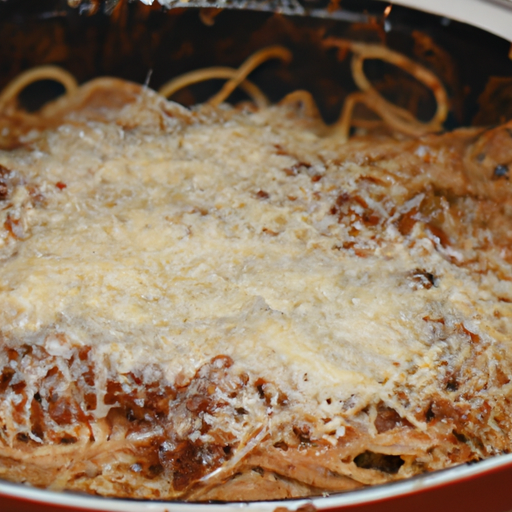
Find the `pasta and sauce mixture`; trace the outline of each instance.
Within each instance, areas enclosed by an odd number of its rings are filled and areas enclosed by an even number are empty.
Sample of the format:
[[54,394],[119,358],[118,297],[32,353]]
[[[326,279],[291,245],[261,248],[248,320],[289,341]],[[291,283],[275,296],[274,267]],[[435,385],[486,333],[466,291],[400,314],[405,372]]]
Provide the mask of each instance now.
[[[20,76],[0,93],[0,333],[0,478],[52,489],[78,490],[100,495],[147,499],[254,500],[319,495],[387,482],[511,451],[512,443],[512,317],[512,197],[508,173],[512,164],[512,124],[440,133],[449,108],[446,90],[432,72],[385,47],[331,39],[326,44],[352,53],[353,78],[360,90],[348,97],[337,123],[326,126],[308,92],[295,91],[273,106],[247,75],[268,58],[291,59],[288,49],[272,46],[254,54],[238,69],[213,67],[184,75],[164,85],[159,92],[115,78],[99,78],[80,86],[65,70],[53,67],[36,68]],[[366,58],[383,59],[402,68],[431,89],[438,103],[433,117],[428,123],[383,98],[366,78],[362,65]],[[31,114],[19,109],[15,98],[30,82],[49,78],[62,82],[67,94]],[[225,78],[225,87],[205,104],[188,109],[165,99],[182,87],[208,78]],[[237,86],[246,90],[252,101],[233,108],[224,102]],[[354,115],[354,105],[362,103],[379,119],[361,119]]]

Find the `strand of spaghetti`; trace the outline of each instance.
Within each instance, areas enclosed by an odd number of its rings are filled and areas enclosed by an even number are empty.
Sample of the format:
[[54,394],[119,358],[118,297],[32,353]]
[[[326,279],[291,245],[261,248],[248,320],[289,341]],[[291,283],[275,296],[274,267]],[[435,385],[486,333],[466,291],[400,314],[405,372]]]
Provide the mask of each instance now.
[[364,93],[353,93],[346,98],[343,107],[342,113],[337,123],[329,127],[324,123],[315,100],[310,92],[303,90],[297,90],[285,96],[278,104],[282,106],[295,106],[299,103],[301,104],[305,115],[310,118],[317,119],[321,124],[323,128],[327,128],[330,132],[334,131],[345,140],[348,140],[351,125],[371,129],[382,125],[384,121],[376,119],[374,120],[358,119],[353,117],[353,109],[358,102],[367,104],[370,109],[374,103],[367,99]]
[[72,112],[80,112],[90,107],[91,111],[97,110],[100,118],[102,117],[101,108],[120,109],[125,105],[137,100],[143,90],[143,86],[126,80],[112,77],[99,77],[91,80],[81,85],[74,91],[70,94],[60,97],[44,106],[37,114],[42,118],[48,119],[57,118],[61,118]]
[[364,93],[357,92],[349,95],[345,98],[341,114],[337,122],[332,125],[331,128],[334,133],[345,141],[349,140],[350,128],[352,125],[354,107],[358,103],[367,103],[367,99]]
[[[403,56],[392,52],[393,55],[405,60],[400,67],[430,88],[434,95],[436,100],[437,106],[435,114],[429,122],[422,122],[418,120],[407,110],[397,106],[384,99],[371,84],[364,73],[363,67],[364,61],[369,58],[376,58],[370,55],[355,54],[352,60],[352,71],[354,79],[359,88],[369,94],[375,95],[382,99],[383,103],[398,116],[416,123],[427,131],[438,131],[441,127],[447,116],[448,110],[448,101],[447,94],[444,88],[437,78],[429,71]],[[414,68],[406,69],[406,63]],[[399,65],[395,60],[394,64]],[[383,49],[390,52],[389,49]]]
[[[237,76],[238,70],[233,68],[225,67],[210,67],[189,72],[181,75],[165,83],[158,91],[164,97],[169,98],[179,90],[199,82],[215,79],[233,79]],[[265,94],[253,83],[245,79],[238,84],[252,99],[258,108],[264,108],[269,106],[269,101]]]
[[287,49],[281,46],[271,46],[256,52],[249,57],[241,66],[237,71],[236,75],[227,82],[220,91],[207,102],[211,106],[216,107],[226,100],[229,96],[252,71],[267,60],[276,58],[281,60],[286,63],[290,62],[292,58],[291,52]]
[[416,137],[424,135],[428,133],[437,132],[442,130],[442,125],[432,124],[433,125],[423,123],[414,118],[408,111],[389,103],[379,95],[375,95],[370,93],[365,93],[367,106],[379,114],[380,116],[391,128],[404,134]]
[[331,126],[332,132],[342,137],[345,141],[348,140],[351,126],[360,122],[353,118],[353,111],[356,104],[361,103],[371,110],[378,114],[389,127],[399,132],[415,137],[423,135],[428,132],[420,123],[416,121],[408,111],[403,111],[397,107],[388,103],[380,97],[364,92],[357,92],[350,95],[346,98],[342,112],[338,121]]
[[305,90],[296,90],[286,95],[279,103],[279,105],[287,105],[294,106],[300,103],[302,106],[304,113],[307,117],[321,119],[320,113],[316,103],[311,93]]
[[[382,46],[354,42],[336,38],[329,38],[323,43],[328,47],[337,47],[345,52],[349,48],[354,54],[352,61],[352,72],[354,80],[358,86],[366,95],[368,99],[365,103],[369,104],[392,127],[404,133],[416,136],[441,130],[448,113],[448,98],[445,88],[435,74],[401,54]],[[436,111],[430,122],[422,122],[414,117],[409,111],[391,103],[381,96],[371,84],[364,73],[363,67],[365,59],[378,59],[386,61],[404,70],[426,86],[433,92],[437,105]]]
[[20,74],[7,85],[0,94],[0,112],[3,111],[8,104],[17,97],[22,90],[32,83],[43,80],[54,80],[62,84],[66,90],[66,93],[69,94],[77,90],[78,86],[77,82],[74,76],[60,67],[54,66],[42,66],[30,69]]

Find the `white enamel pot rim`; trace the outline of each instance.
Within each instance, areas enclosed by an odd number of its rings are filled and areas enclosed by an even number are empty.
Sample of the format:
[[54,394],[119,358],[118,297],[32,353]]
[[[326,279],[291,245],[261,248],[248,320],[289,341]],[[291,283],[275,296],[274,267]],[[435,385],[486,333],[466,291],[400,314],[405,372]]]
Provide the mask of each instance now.
[[512,42],[512,0],[391,0],[381,0],[393,4],[399,4],[469,24],[478,27]]

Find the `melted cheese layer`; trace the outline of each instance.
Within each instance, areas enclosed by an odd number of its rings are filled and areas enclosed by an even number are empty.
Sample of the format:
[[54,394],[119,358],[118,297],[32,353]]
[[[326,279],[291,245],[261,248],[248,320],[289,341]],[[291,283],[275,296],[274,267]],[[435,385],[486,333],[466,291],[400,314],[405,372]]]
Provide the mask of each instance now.
[[[186,122],[169,116],[165,129],[152,125],[126,130],[117,125],[88,122],[79,127],[66,125],[46,135],[33,151],[0,152],[0,163],[19,176],[9,211],[24,229],[19,237],[3,232],[0,292],[0,326],[6,344],[42,343],[50,354],[65,356],[70,346],[92,346],[98,360],[107,361],[112,372],[152,372],[157,365],[167,381],[190,377],[216,354],[230,355],[238,369],[278,384],[301,410],[320,417],[383,400],[419,426],[414,407],[424,407],[426,398],[445,389],[446,368],[472,349],[469,331],[482,339],[486,347],[498,347],[493,311],[498,301],[495,290],[484,292],[478,279],[456,262],[465,255],[462,247],[442,247],[420,221],[405,235],[396,220],[422,202],[422,192],[410,195],[405,178],[390,163],[386,171],[344,154],[336,140],[324,140],[287,119],[287,111],[277,108],[263,113],[187,114],[171,106]],[[43,198],[39,203],[28,200],[34,187]],[[405,400],[397,397],[396,390],[415,391]],[[499,284],[512,297],[511,282]],[[431,320],[443,319],[443,334]],[[425,283],[425,275],[435,275],[434,283]]]

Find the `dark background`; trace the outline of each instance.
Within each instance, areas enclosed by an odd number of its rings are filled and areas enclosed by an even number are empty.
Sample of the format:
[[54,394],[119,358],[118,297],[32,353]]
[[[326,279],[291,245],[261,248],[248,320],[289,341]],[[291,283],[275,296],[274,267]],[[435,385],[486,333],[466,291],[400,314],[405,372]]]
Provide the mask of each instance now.
[[[156,89],[172,77],[197,68],[218,65],[237,67],[254,51],[271,44],[281,44],[292,50],[295,59],[288,65],[272,60],[259,68],[250,76],[275,102],[294,89],[305,89],[312,92],[326,120],[333,121],[338,115],[345,96],[356,89],[351,77],[348,57],[340,62],[335,51],[322,47],[322,38],[334,36],[384,44],[409,56],[436,72],[446,85],[451,99],[451,112],[445,128],[473,124],[496,124],[512,117],[512,62],[509,58],[510,43],[472,27],[395,5],[385,20],[383,1],[342,0],[335,17],[346,17],[356,22],[237,10],[189,9],[164,10],[155,3],[153,7],[123,0],[112,10],[112,4],[87,3],[73,9],[63,0],[0,0],[0,89],[24,69],[43,64],[60,65],[75,75],[80,83],[100,75],[117,76],[143,84],[150,74],[149,86]],[[431,93],[408,75],[380,61],[368,61],[365,67],[367,74],[390,100],[414,110],[422,118],[429,118],[435,107]],[[43,82],[28,87],[21,97],[22,105],[29,110],[37,109],[43,102],[62,90],[56,83]],[[187,105],[204,101],[219,89],[222,81],[209,81],[179,92],[172,98]],[[237,92],[229,99],[234,103],[245,98],[242,92]]]

